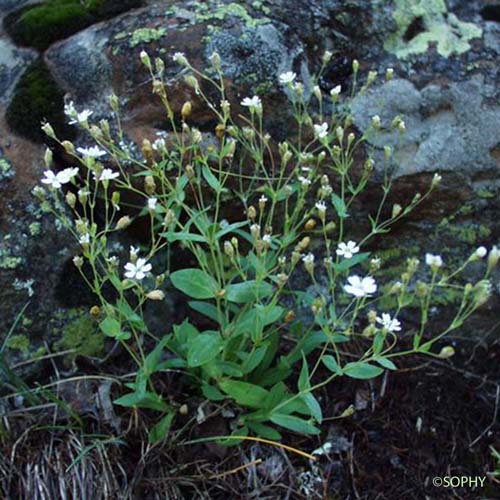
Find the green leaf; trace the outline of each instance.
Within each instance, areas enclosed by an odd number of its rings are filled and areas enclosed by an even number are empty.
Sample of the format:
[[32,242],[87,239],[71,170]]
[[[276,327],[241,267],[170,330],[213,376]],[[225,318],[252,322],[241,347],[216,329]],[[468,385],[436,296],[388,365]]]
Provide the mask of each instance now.
[[148,354],[144,361],[142,369],[146,376],[149,376],[157,370],[160,358],[163,350],[171,338],[171,335],[165,335],[158,343],[151,353]]
[[270,392],[259,386],[245,382],[230,380],[224,380],[219,383],[219,387],[239,404],[252,408],[262,408]]
[[219,287],[215,279],[211,276],[200,269],[191,268],[175,271],[170,277],[173,285],[184,293],[191,297],[198,299],[205,299],[214,298]]
[[306,420],[294,416],[282,414],[271,414],[270,420],[275,424],[295,432],[303,434],[310,434],[314,435],[319,434],[320,430]]
[[305,391],[310,389],[309,372],[309,371],[306,359],[304,355],[303,356],[303,362],[301,370],[298,381],[298,387],[299,391]]
[[338,264],[333,264],[334,269],[338,272],[343,272],[359,264],[364,261],[370,256],[370,252],[365,252],[354,255],[351,259],[344,259]]
[[201,242],[206,242],[206,238],[199,234],[191,233],[186,231],[176,232],[168,231],[160,234],[164,237],[171,243],[178,241],[184,242],[188,241]]
[[254,280],[244,282],[231,284],[226,287],[226,293],[225,297],[228,301],[238,303],[243,303],[252,302],[267,297],[273,293],[273,286],[265,281],[258,284]]
[[107,316],[99,325],[100,329],[106,336],[120,340],[128,340],[131,336],[130,332],[123,332],[121,329],[121,323],[117,319]]
[[150,444],[155,444],[160,441],[164,439],[167,435],[170,429],[175,414],[174,412],[170,412],[165,416],[156,424],[152,427],[148,435],[148,439]]
[[320,404],[311,392],[302,395],[301,398],[307,406],[310,411],[311,416],[320,424],[322,423],[322,412]]
[[206,383],[203,382],[201,387],[203,395],[208,399],[212,401],[220,401],[225,399],[225,395],[221,392],[215,387]]
[[325,366],[332,372],[337,374],[340,375],[343,373],[341,368],[334,357],[330,355],[326,355],[322,357],[322,361]]
[[203,176],[209,185],[214,191],[219,192],[223,189],[219,181],[207,165],[203,165],[202,170],[202,172]]
[[215,359],[221,350],[223,345],[222,341],[217,334],[213,333],[214,334],[203,333],[191,340],[189,347],[188,345],[187,362],[189,367],[196,367],[201,366]]
[[218,311],[216,306],[210,303],[198,301],[189,301],[188,303],[191,308],[200,313],[204,315],[218,323],[219,323],[219,316]]
[[333,193],[331,199],[333,205],[336,211],[339,218],[347,218],[348,216],[347,212],[347,208],[343,199],[338,196],[337,194]]
[[260,437],[266,439],[273,441],[279,441],[283,438],[280,433],[271,427],[261,423],[252,421],[248,419],[246,422],[250,430],[251,430]]
[[243,222],[238,222],[230,224],[225,226],[221,229],[215,234],[215,239],[219,239],[223,236],[229,233],[234,232],[238,229],[245,226],[248,226],[248,221],[241,221]]
[[352,378],[359,379],[370,379],[376,377],[382,373],[383,373],[383,369],[377,366],[371,365],[368,363],[362,362],[354,363],[349,363],[344,366],[343,373],[348,376]]
[[134,392],[113,400],[115,404],[126,407],[130,407],[143,408],[161,411],[168,411],[169,408],[159,395],[149,392]]
[[253,371],[262,361],[270,344],[266,342],[249,354],[245,353],[246,355],[243,363],[241,367],[244,374],[249,373]]
[[397,367],[390,359],[382,357],[378,357],[374,359],[376,360],[375,361],[383,367],[390,370],[397,370]]

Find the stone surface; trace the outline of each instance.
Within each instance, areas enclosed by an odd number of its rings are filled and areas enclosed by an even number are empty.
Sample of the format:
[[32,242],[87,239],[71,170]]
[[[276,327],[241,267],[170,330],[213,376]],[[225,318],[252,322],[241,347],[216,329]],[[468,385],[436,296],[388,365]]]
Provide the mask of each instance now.
[[[217,0],[177,2],[148,2],[147,6],[92,26],[50,47],[43,56],[55,79],[79,109],[92,108],[94,120],[111,117],[107,98],[114,91],[121,101],[125,134],[136,153],[144,137],[154,138],[156,132],[167,127],[164,112],[152,95],[149,75],[138,58],[142,49],[153,57],[162,57],[166,64],[165,77],[176,114],[187,99],[194,102],[190,121],[209,137],[214,127],[213,119],[183,80],[184,71],[170,59],[173,52],[184,51],[195,67],[206,68],[213,49],[220,53],[227,78],[229,100],[238,114],[241,98],[258,93],[270,118],[265,124],[275,139],[282,140],[289,132],[289,116],[285,110],[286,99],[276,83],[279,73],[293,69],[307,85],[310,75],[319,69],[324,49],[332,50],[333,58],[319,83],[326,92],[339,82],[346,90],[352,81],[351,59],[360,59],[362,79],[371,68],[382,74],[391,65],[397,77],[387,84],[379,77],[373,89],[353,101],[354,124],[360,133],[368,129],[370,117],[379,113],[385,126],[398,113],[406,120],[407,133],[399,139],[402,145],[393,201],[406,202],[417,190],[423,191],[436,171],[444,173],[443,184],[425,209],[409,222],[396,228],[395,237],[376,242],[382,250],[401,247],[421,252],[447,247],[457,260],[474,245],[500,242],[500,173],[498,84],[500,32],[494,10],[485,11],[481,1],[450,0],[445,9],[439,0],[435,18],[418,25],[415,15],[403,29],[394,15],[394,6],[409,6],[407,1],[323,0],[283,0],[230,2]],[[0,151],[12,168],[0,182],[0,251],[5,259],[0,274],[0,330],[6,330],[33,290],[27,315],[37,323],[26,323],[25,330],[45,336],[45,321],[52,311],[88,305],[91,301],[69,273],[71,256],[77,251],[73,242],[35,209],[29,192],[41,174],[43,147],[13,135],[4,125],[4,109],[23,70],[36,57],[33,52],[17,48],[0,32]],[[474,37],[467,37],[457,50],[448,51],[427,36],[439,22],[451,26],[456,21],[475,26]],[[397,37],[405,39],[407,46],[421,46],[424,33],[424,51],[385,51]],[[380,157],[382,145],[395,144],[397,134],[384,133],[370,141]],[[371,208],[378,196],[376,182],[363,200],[364,208]],[[0,1],[1,15],[22,4],[8,0]],[[150,312],[152,323],[165,320],[158,313]],[[31,234],[33,223],[40,223],[38,235]],[[89,145],[87,138],[79,136],[77,145]],[[441,224],[433,230],[430,220]]]

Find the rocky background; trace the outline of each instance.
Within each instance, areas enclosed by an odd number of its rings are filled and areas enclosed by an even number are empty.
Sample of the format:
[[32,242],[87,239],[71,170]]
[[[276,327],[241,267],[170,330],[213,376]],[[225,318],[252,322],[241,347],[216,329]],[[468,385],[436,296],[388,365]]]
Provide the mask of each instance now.
[[[277,80],[279,73],[293,69],[307,85],[310,75],[319,69],[325,49],[335,54],[321,83],[325,91],[340,83],[346,90],[352,81],[351,60],[358,58],[363,79],[370,69],[383,75],[387,67],[394,67],[395,80],[384,84],[382,76],[373,90],[354,100],[352,108],[355,127],[363,132],[373,114],[380,114],[383,124],[400,114],[409,129],[401,141],[394,201],[404,204],[428,183],[435,171],[444,175],[441,187],[428,204],[377,245],[379,255],[395,258],[432,251],[449,254],[451,259],[461,259],[478,245],[500,244],[500,108],[499,101],[500,3],[496,0],[339,0],[155,1],[127,1],[93,0],[84,9],[79,2],[0,0],[0,311],[0,342],[25,304],[29,303],[9,342],[11,355],[18,359],[52,348],[72,348],[89,355],[98,355],[104,347],[86,313],[93,300],[78,279],[70,260],[77,251],[75,243],[40,207],[30,193],[43,171],[44,138],[40,132],[40,121],[49,120],[61,137],[70,138],[81,147],[88,141],[65,123],[63,113],[64,98],[74,100],[77,108],[92,108],[96,120],[110,115],[107,101],[112,91],[119,97],[123,112],[123,126],[131,147],[166,127],[162,111],[152,97],[148,77],[138,58],[141,50],[164,59],[176,113],[188,98],[194,101],[192,120],[205,135],[213,134],[214,122],[183,83],[181,69],[170,60],[173,53],[182,50],[196,67],[205,68],[214,49],[220,53],[235,109],[243,97],[257,93],[263,97],[269,133],[278,141],[287,135],[287,118]],[[492,300],[468,327],[473,335],[489,330],[497,313]],[[374,147],[392,143],[397,139],[387,134]],[[369,192],[364,201],[366,210],[378,199]],[[498,275],[494,286],[500,292]],[[170,314],[166,306],[161,315]]]

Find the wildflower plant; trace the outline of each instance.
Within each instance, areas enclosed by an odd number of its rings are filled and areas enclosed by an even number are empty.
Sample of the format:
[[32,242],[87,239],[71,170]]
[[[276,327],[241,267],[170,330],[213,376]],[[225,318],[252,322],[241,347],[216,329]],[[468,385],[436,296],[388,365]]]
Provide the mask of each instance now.
[[[92,312],[99,318],[101,333],[121,343],[137,366],[136,379],[115,403],[126,407],[145,408],[159,412],[157,425],[150,431],[153,442],[165,436],[177,410],[158,390],[152,375],[173,369],[187,373],[209,401],[234,400],[240,411],[232,426],[237,437],[251,433],[267,439],[280,439],[279,428],[306,434],[318,434],[324,411],[317,397],[318,390],[342,376],[368,380],[397,367],[398,358],[416,353],[445,357],[453,354],[448,347],[435,353],[435,343],[460,326],[492,293],[488,277],[499,258],[499,249],[479,249],[457,269],[450,269],[441,255],[425,255],[426,273],[416,258],[409,259],[404,273],[394,282],[384,278],[382,261],[368,250],[370,241],[425,202],[440,182],[437,173],[424,194],[417,193],[404,207],[396,205],[385,214],[392,183],[390,172],[393,151],[386,147],[379,207],[369,218],[369,232],[354,242],[351,229],[357,221],[354,207],[375,169],[370,154],[359,172],[354,155],[363,146],[370,152],[367,138],[380,129],[380,118],[374,117],[371,128],[361,136],[352,131],[348,108],[349,96],[343,103],[340,85],[325,93],[317,84],[332,55],[327,54],[309,92],[292,71],[282,74],[278,81],[288,96],[297,128],[291,138],[276,145],[264,127],[265,106],[259,95],[241,99],[242,114],[235,116],[226,97],[220,58],[214,53],[210,71],[199,72],[181,52],[174,55],[173,62],[181,65],[187,82],[217,119],[216,144],[206,142],[202,133],[189,123],[191,103],[185,103],[179,117],[173,111],[164,79],[165,62],[141,52],[141,59],[152,80],[153,91],[162,102],[172,130],[153,141],[144,139],[141,158],[133,157],[125,146],[116,95],[109,100],[117,123],[91,123],[92,112],[67,105],[68,119],[84,129],[94,145],[76,150],[71,143],[57,139],[48,123],[43,127],[47,134],[62,145],[80,166],[54,173],[50,150],[46,156],[47,171],[35,193],[81,243],[81,253],[73,261],[100,303]],[[150,332],[143,315],[147,301],[164,301],[169,287],[184,292],[192,309],[207,318],[205,330],[187,318],[159,337]],[[109,246],[110,236],[127,228],[137,217],[150,221],[150,242],[140,247],[131,247],[127,262],[120,262]],[[461,292],[455,316],[444,330],[435,332],[429,323],[429,312],[435,297],[448,288]],[[179,245],[188,250],[197,264],[171,272],[168,259],[157,258],[176,251]],[[471,261],[486,258],[484,278],[474,285],[466,282],[462,273]],[[353,61],[354,81],[350,95],[365,91],[377,76],[371,71],[364,86],[358,88],[358,62]],[[420,325],[416,327],[400,320],[404,308],[420,310]],[[231,221],[224,218],[226,201],[241,207]],[[131,194],[136,211],[121,214],[122,200]],[[310,295],[294,284],[296,275],[312,284]],[[304,302],[311,312],[308,319],[295,314]],[[395,119],[391,126],[403,134],[405,126],[401,119]],[[220,94],[220,102],[210,100],[208,87]],[[78,187],[63,197],[62,188],[72,184]],[[102,293],[110,284],[116,295]],[[386,310],[381,304],[393,304]]]

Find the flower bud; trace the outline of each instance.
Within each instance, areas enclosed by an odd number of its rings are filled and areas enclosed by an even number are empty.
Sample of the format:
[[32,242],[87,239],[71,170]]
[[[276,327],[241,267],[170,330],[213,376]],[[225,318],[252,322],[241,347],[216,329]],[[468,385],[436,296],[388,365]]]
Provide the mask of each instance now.
[[156,58],[155,59],[155,67],[156,71],[160,76],[164,73],[165,65],[164,61],[160,58],[158,57]]
[[299,251],[294,250],[291,255],[291,263],[292,267],[296,265],[300,259],[301,255]]
[[488,255],[488,266],[487,264],[488,271],[491,271],[498,263],[500,259],[500,251],[497,246],[494,245],[490,251]]
[[252,224],[250,228],[250,231],[253,238],[256,239],[260,238],[261,230],[261,228],[259,224]]
[[183,105],[181,111],[181,115],[183,120],[185,120],[191,115],[192,109],[192,105],[190,101],[186,101]]
[[372,258],[370,261],[370,273],[372,273],[372,274],[380,270],[381,264],[381,259],[379,258]]
[[355,58],[352,62],[352,69],[354,74],[356,74],[358,72],[359,68],[359,61],[356,59]]
[[156,301],[160,301],[164,299],[165,298],[165,294],[162,290],[156,289],[155,289],[146,294],[146,298],[152,300]]
[[225,241],[224,244],[224,252],[231,260],[234,256],[234,248],[231,242],[229,241]]
[[305,225],[304,228],[308,231],[314,230],[317,224],[316,220],[311,218],[311,219],[308,220]]
[[215,51],[211,54],[210,59],[211,63],[213,66],[215,70],[219,71],[221,66],[221,59],[219,54]]
[[188,179],[188,180],[192,180],[195,176],[195,171],[192,165],[191,166],[190,164],[186,166],[186,175]]
[[46,148],[44,156],[44,162],[46,167],[50,169],[52,165],[53,159],[53,155],[52,151],[48,148]]
[[116,191],[115,190],[112,194],[111,199],[112,205],[116,208],[114,209],[119,209],[119,205],[121,196],[120,197],[120,192]]
[[79,270],[83,265],[84,261],[82,257],[80,256],[75,256],[73,259],[73,263]]
[[63,147],[68,154],[74,155],[75,153],[75,148],[73,144],[70,141],[66,140],[61,143]]
[[440,174],[436,173],[435,173],[432,180],[431,184],[431,188],[438,186],[442,179],[442,177]]
[[328,64],[331,60],[333,56],[333,54],[331,51],[327,50],[323,53],[322,60],[323,64]]
[[305,251],[309,245],[311,241],[311,239],[309,236],[305,236],[307,237],[302,238],[298,244],[297,245],[297,250],[301,252]]
[[249,218],[253,221],[256,218],[257,212],[254,206],[252,204],[248,209],[247,213]]
[[438,357],[442,359],[446,359],[452,357],[455,353],[455,351],[453,347],[451,346],[446,346],[444,347],[443,347],[438,355]]
[[386,81],[389,81],[393,79],[394,73],[394,69],[391,67],[390,67],[386,69],[385,77]]
[[343,128],[340,126],[338,126],[335,131],[336,133],[337,140],[341,143],[343,142],[344,132]]
[[401,205],[397,204],[394,204],[392,208],[392,212],[391,217],[394,218],[401,214],[402,210],[402,209]]
[[121,230],[124,229],[130,225],[132,221],[130,217],[128,216],[123,216],[118,220],[116,224],[116,228],[117,230]]
[[77,199],[75,195],[75,194],[70,191],[69,190],[66,194],[66,201],[68,205],[72,208],[74,208],[76,204]]
[[164,227],[167,229],[170,227],[175,218],[175,214],[173,210],[172,209],[168,209],[166,212],[163,222]]
[[277,275],[278,281],[278,286],[281,287],[282,287],[287,283],[288,279],[288,275],[284,273],[281,273]]
[[371,120],[372,125],[376,130],[380,129],[381,125],[381,120],[379,115],[374,115]]
[[116,94],[112,93],[109,98],[110,105],[113,111],[116,113],[119,111],[119,100]]
[[420,298],[424,298],[427,296],[429,288],[427,284],[419,280],[416,284],[415,290],[416,296]]
[[147,194],[150,195],[154,194],[156,190],[156,184],[153,176],[147,175],[144,179],[144,189]]
[[322,102],[322,93],[320,87],[317,85],[316,84],[313,88],[313,92],[318,101]]
[[91,307],[89,311],[90,315],[95,318],[99,317],[99,316],[101,312],[100,307],[96,305],[95,305]]
[[390,289],[389,291],[389,295],[396,295],[400,293],[403,288],[403,284],[402,283],[398,281],[399,282],[394,283]]
[[372,71],[374,70],[370,71],[369,72],[367,78],[367,85],[371,85],[375,80],[377,76],[377,71]]
[[56,136],[54,131],[50,123],[47,122],[43,124],[41,128],[43,131],[49,138],[56,139]]
[[142,50],[140,53],[140,57],[142,64],[144,64],[147,68],[151,70],[151,63],[150,58],[146,51]]

